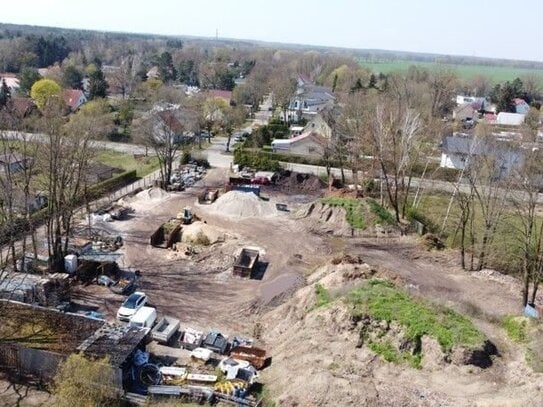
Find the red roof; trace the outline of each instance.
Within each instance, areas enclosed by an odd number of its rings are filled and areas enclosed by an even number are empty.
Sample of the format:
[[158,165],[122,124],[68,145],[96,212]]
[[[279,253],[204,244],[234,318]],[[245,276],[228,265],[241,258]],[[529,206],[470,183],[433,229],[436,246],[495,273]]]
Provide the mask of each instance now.
[[224,90],[218,90],[214,89],[216,90],[209,90],[209,95],[213,97],[216,97],[224,99],[228,101],[230,101],[232,97],[232,91]]
[[74,110],[80,106],[79,101],[84,95],[82,91],[77,89],[66,89],[63,93],[63,98],[66,104],[70,109]]
[[183,125],[177,117],[175,113],[171,110],[162,111],[158,112],[158,115],[162,120],[167,127],[175,134],[182,134],[185,129]]
[[514,104],[517,105],[522,105],[527,103],[524,99],[520,98],[514,98],[513,101]]

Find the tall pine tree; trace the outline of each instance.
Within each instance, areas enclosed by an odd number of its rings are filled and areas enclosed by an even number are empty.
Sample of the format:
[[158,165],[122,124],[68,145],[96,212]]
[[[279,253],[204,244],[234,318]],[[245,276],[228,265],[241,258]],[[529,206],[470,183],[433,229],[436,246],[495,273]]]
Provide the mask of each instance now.
[[4,77],[4,79],[2,79],[2,83],[0,89],[0,109],[5,107],[8,103],[11,97],[11,91],[6,82]]

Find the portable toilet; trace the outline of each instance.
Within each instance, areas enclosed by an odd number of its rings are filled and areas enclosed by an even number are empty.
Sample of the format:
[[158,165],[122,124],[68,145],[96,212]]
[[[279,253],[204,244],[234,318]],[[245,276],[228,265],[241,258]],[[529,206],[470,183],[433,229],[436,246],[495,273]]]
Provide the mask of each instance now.
[[71,274],[75,272],[77,270],[78,264],[78,259],[76,255],[72,254],[68,255],[66,255],[64,259],[64,268],[66,272]]

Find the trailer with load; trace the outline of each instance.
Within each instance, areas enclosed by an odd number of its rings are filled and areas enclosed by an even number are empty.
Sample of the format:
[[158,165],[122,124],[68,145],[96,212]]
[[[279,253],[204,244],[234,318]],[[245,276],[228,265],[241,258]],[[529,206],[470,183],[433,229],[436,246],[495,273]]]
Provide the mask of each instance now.
[[151,338],[156,341],[160,343],[167,344],[178,329],[180,324],[179,320],[169,316],[165,316],[160,319],[151,332]]
[[233,274],[237,276],[244,277],[251,277],[254,270],[258,262],[259,256],[259,251],[253,249],[243,248],[240,254],[236,260],[233,267]]
[[257,369],[262,369],[265,365],[267,359],[265,350],[257,347],[249,346],[241,346],[241,345],[233,348],[230,352],[230,357],[235,359],[247,361]]
[[173,218],[163,224],[151,235],[150,239],[150,243],[153,247],[164,248],[171,248],[173,244],[179,241],[181,237],[181,232],[183,220]]

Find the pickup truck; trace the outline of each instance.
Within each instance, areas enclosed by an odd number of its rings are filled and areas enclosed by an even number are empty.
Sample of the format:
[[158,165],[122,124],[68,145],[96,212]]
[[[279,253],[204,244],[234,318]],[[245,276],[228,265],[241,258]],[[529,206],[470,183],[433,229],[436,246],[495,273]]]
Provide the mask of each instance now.
[[175,333],[176,333],[180,325],[180,320],[170,317],[166,316],[161,318],[151,332],[151,338],[159,343],[163,343],[167,344]]

